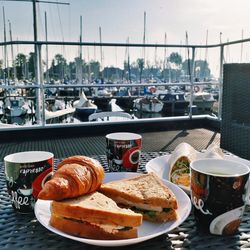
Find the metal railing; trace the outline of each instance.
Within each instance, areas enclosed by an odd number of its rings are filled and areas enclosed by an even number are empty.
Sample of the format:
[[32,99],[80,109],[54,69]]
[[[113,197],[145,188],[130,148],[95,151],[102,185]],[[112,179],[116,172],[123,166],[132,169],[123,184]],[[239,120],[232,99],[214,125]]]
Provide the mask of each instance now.
[[[191,62],[190,82],[174,83],[153,83],[147,84],[143,83],[133,84],[92,84],[91,87],[95,88],[102,87],[130,87],[157,86],[190,86],[190,95],[191,95],[189,107],[190,108],[188,118],[191,119],[193,118],[192,109],[193,103],[193,86],[198,85],[211,85],[211,84],[219,86],[219,97],[218,114],[216,119],[221,120],[222,92],[223,74],[224,52],[224,47],[227,46],[249,42],[250,42],[250,39],[244,39],[224,43],[209,45],[187,45],[165,44],[148,44],[114,43],[78,42],[40,41],[35,42],[33,41],[16,41],[0,42],[0,46],[17,45],[34,45],[37,53],[35,57],[36,61],[36,77],[37,81],[36,84],[28,85],[20,85],[10,86],[2,85],[1,88],[8,89],[12,88],[21,89],[25,89],[32,88],[36,89],[36,106],[39,107],[37,111],[37,116],[38,126],[46,127],[45,116],[45,109],[44,105],[45,101],[45,97],[44,92],[46,88],[81,88],[90,87],[89,84],[75,84],[69,85],[59,84],[61,85],[44,84],[43,77],[41,62],[41,52],[42,46],[46,45],[55,46],[91,46],[114,47],[133,47],[160,48],[181,48],[192,49],[192,56],[190,60]],[[194,82],[195,64],[195,54],[197,49],[208,49],[211,48],[220,48],[219,77],[219,82]],[[175,120],[175,117],[163,117],[157,119],[168,119]]]

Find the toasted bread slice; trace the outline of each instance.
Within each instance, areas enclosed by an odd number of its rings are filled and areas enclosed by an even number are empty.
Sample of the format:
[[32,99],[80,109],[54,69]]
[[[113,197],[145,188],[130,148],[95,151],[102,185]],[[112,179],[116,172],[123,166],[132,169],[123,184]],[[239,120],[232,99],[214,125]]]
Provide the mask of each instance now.
[[116,203],[112,200],[104,195],[98,192],[93,193],[88,195],[81,196],[73,199],[69,199],[61,201],[53,201],[51,205],[51,213],[59,217],[67,218],[87,222],[97,224],[105,224],[122,226],[129,227],[136,227],[142,224],[142,216],[136,213],[129,209],[125,209],[118,207]]
[[122,227],[114,227],[101,225],[97,224],[93,224],[85,221],[74,220],[66,218],[61,217],[54,214],[52,214],[50,220],[50,224],[55,228],[68,234],[74,235],[75,236],[82,237],[99,240],[110,240],[127,239],[134,238],[138,237],[137,228],[127,227],[126,228]]
[[115,199],[117,198],[120,200],[127,201],[131,206],[134,204],[139,205],[139,207],[144,208],[150,210],[150,207],[155,207],[155,209],[159,208],[168,208],[177,209],[177,203],[176,198],[173,192],[169,188],[164,185],[158,176],[153,173],[149,173],[132,178],[109,182],[101,185],[99,191],[110,197],[119,203],[126,203],[124,202],[120,202]]

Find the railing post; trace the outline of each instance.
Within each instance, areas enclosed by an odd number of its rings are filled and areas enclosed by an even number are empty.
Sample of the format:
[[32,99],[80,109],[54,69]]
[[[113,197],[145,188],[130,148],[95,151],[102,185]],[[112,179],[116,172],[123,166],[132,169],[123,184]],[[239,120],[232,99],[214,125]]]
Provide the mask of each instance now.
[[37,123],[42,125],[43,127],[45,124],[45,117],[44,112],[45,114],[44,105],[44,92],[43,79],[43,75],[41,59],[41,45],[36,44],[35,47],[35,51],[36,51],[35,55],[36,63],[35,71],[36,75],[36,83],[38,86],[37,90],[36,91],[36,115]]
[[194,80],[195,64],[195,47],[192,47],[192,59],[191,63],[192,69],[191,67],[190,83],[191,87],[190,92],[190,104],[189,102],[190,108],[189,115],[190,119],[192,118],[192,114],[193,98],[193,90],[194,92],[193,87]]
[[45,126],[46,122],[45,117],[45,102],[44,85],[44,80],[43,71],[42,60],[41,53],[42,45],[38,45],[39,64],[39,79],[40,95],[40,104],[41,116],[42,126]]
[[218,119],[221,120],[222,108],[222,102],[223,86],[223,69],[224,49],[224,45],[221,45],[220,48],[220,65],[219,82],[219,93],[218,110]]

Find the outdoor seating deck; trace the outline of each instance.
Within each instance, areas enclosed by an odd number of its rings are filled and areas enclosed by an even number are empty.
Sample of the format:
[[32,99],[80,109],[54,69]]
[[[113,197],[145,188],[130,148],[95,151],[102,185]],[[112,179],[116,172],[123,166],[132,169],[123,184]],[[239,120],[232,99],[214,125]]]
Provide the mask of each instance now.
[[[106,153],[106,149],[105,134],[101,135],[95,136],[64,137],[64,138],[36,139],[31,140],[27,139],[8,142],[0,142],[0,161],[3,161],[4,156],[15,152],[37,150],[48,151],[54,153],[55,158],[62,158],[73,155],[102,155]],[[182,142],[186,142],[193,146],[195,149],[200,150],[206,149],[211,143],[220,144],[220,133],[208,129],[201,128],[197,129],[190,129],[176,130],[153,132],[140,133],[142,136],[142,151],[147,152],[172,152],[178,144]]]

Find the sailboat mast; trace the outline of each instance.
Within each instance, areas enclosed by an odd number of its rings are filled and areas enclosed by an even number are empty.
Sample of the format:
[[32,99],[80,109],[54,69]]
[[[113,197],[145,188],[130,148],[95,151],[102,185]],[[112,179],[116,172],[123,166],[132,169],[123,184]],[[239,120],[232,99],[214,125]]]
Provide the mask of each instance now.
[[[188,72],[190,80],[191,83],[191,68],[190,61],[189,48],[187,48],[187,52],[188,62]],[[186,45],[188,45],[188,34],[186,30]]]
[[[4,68],[6,72],[7,64],[8,66],[7,59],[8,61],[7,56],[7,46],[5,43],[4,48]],[[6,29],[5,14],[5,10],[3,6],[3,16],[4,32],[4,41],[6,44]],[[4,73],[4,80],[6,86],[7,84],[7,80],[5,72]],[[9,73],[9,70],[8,71]]]
[[[205,58],[203,68],[203,77],[205,81],[206,78],[206,66],[207,62],[208,48],[206,47],[205,52]],[[208,31],[207,29],[206,36],[206,46],[208,45]]]
[[[166,71],[165,73],[166,67],[166,61],[167,53],[167,49],[168,48],[164,47],[164,55],[163,66],[164,78],[164,82],[166,79]],[[164,45],[168,44],[167,43],[167,35],[165,31],[164,41]]]
[[[46,83],[49,83],[49,76],[48,61],[48,44],[46,44]],[[45,38],[46,42],[48,41],[48,37],[47,26],[47,14],[45,11]]]
[[[130,84],[131,82],[131,76],[130,63],[130,59],[129,46],[127,48],[128,56],[128,80]],[[129,45],[129,36],[127,39],[127,44]]]
[[143,49],[143,58],[145,64],[145,50],[146,36],[146,13],[144,10],[144,24],[143,39],[143,46],[144,44]]
[[[240,59],[240,63],[242,63],[243,51],[243,43],[241,43],[241,52]],[[244,36],[244,32],[242,29],[241,36],[242,41]]]
[[101,65],[100,70],[102,70],[102,80],[104,80],[103,77],[103,58],[102,43],[102,31],[100,26],[99,28],[99,33],[100,47],[100,57]]
[[[164,61],[163,68],[165,71],[166,64],[165,66],[166,62],[166,56],[167,54],[166,47],[164,47]],[[166,45],[167,41],[167,35],[165,31],[164,41],[164,45]]]
[[[207,61],[208,48],[206,47],[205,51],[205,61]],[[206,36],[206,46],[208,45],[208,31],[207,29]]]
[[[82,70],[83,64],[83,59],[82,50],[82,46],[80,43],[79,48],[79,57],[77,61],[76,60],[76,65],[77,69],[76,70],[76,78],[78,83],[81,84],[82,84],[83,76],[83,68]],[[81,44],[82,42],[82,16],[80,16],[80,33],[79,40]]]
[[[14,75],[14,80],[17,78],[16,73],[16,68],[14,59],[14,55],[13,44],[11,44],[11,53],[12,63]],[[9,26],[9,30],[10,40],[12,43],[12,32],[11,27],[11,23],[8,19]]]
[[[80,43],[82,43],[82,16],[80,16]],[[81,44],[79,50],[80,48],[80,58],[82,61],[82,46]]]

